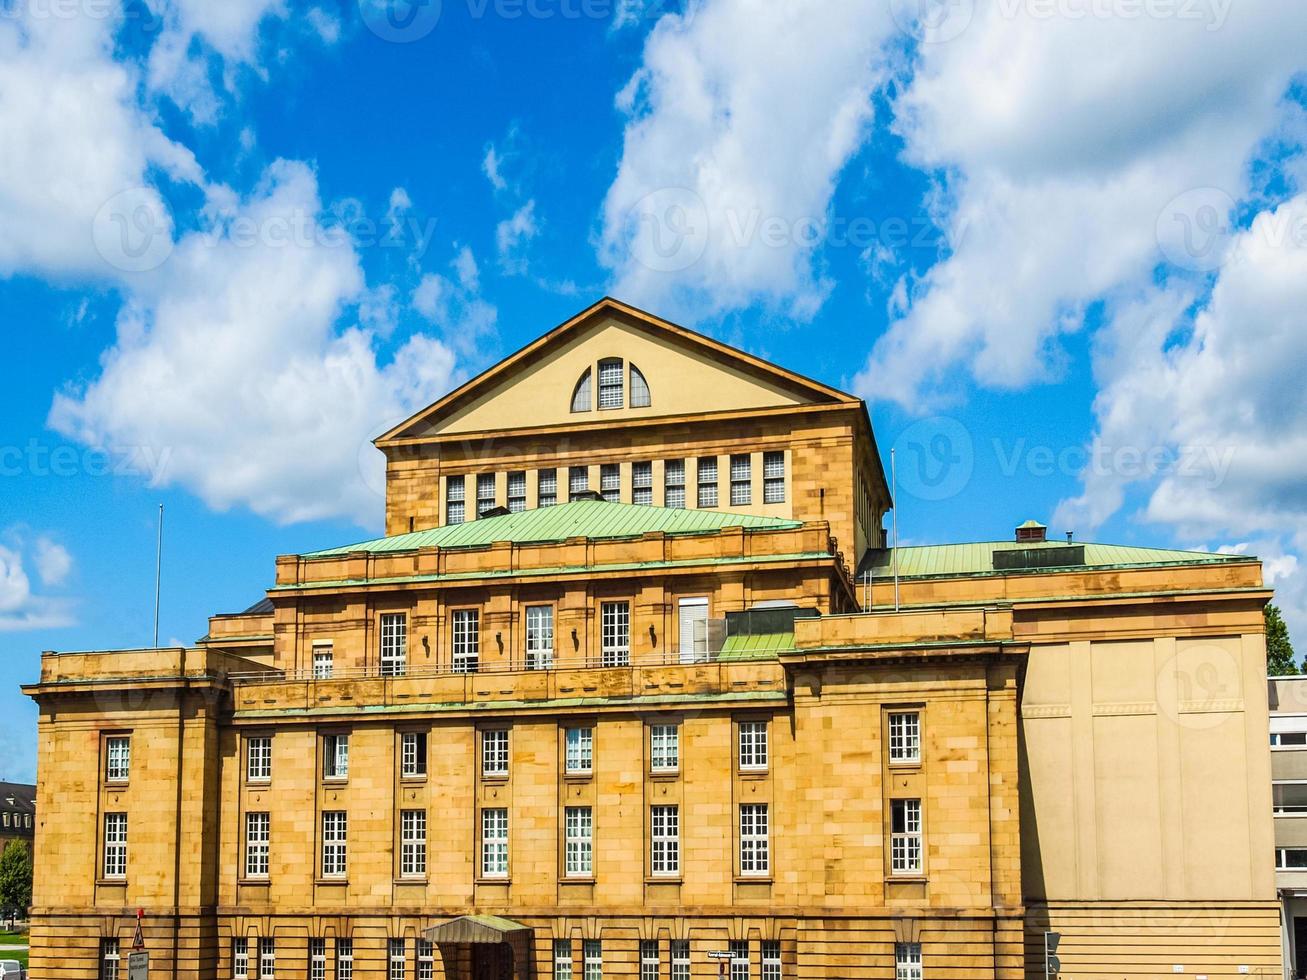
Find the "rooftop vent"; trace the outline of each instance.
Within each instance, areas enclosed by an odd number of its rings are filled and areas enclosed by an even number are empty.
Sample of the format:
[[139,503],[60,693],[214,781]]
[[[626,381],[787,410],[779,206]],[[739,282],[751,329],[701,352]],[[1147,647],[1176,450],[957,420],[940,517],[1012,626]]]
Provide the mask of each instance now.
[[1046,547],[1008,548],[994,550],[992,557],[994,570],[1024,570],[1085,566],[1085,549],[1083,545],[1068,545],[1054,544]]
[[1016,528],[1015,537],[1016,542],[1042,542],[1046,541],[1047,527],[1039,522],[1032,520],[1028,520]]
[[480,512],[479,517],[480,519],[495,517],[505,516],[511,513],[508,507],[504,506],[496,506]]
[[602,502],[606,499],[600,491],[593,490],[576,491],[570,495],[571,502],[584,501],[598,501]]

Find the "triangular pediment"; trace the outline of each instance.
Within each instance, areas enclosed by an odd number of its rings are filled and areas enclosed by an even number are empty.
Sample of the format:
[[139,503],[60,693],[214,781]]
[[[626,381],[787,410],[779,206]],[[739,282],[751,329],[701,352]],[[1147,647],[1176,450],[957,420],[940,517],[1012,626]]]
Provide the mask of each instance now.
[[[851,396],[618,301],[606,298],[515,353],[378,439],[378,445],[462,434],[557,426],[601,425],[624,421],[856,402]],[[599,364],[615,360],[622,361],[622,405],[599,408]],[[574,395],[586,372],[590,373],[586,410],[574,411]],[[649,392],[648,404],[635,397],[635,368]]]

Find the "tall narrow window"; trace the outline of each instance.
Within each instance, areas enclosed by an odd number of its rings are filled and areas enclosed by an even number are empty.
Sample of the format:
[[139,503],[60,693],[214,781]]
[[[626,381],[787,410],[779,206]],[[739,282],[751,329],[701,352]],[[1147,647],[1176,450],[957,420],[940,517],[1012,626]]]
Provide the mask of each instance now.
[[488,878],[506,878],[508,871],[508,810],[504,808],[487,808],[482,810],[482,876]]
[[921,945],[917,943],[895,943],[895,980],[922,980],[923,975],[922,966]]
[[730,499],[733,506],[751,505],[752,495],[752,477],[751,456],[747,454],[731,455],[730,466],[731,483],[730,488]]
[[599,409],[621,408],[624,404],[623,381],[623,362],[618,359],[610,359],[599,362]]
[[593,763],[593,730],[587,727],[567,729],[565,735],[565,768],[567,773],[579,774],[591,772]]
[[247,812],[246,817],[246,843],[245,874],[246,878],[267,878],[269,873],[270,819],[270,814],[266,812]]
[[571,406],[571,412],[588,412],[591,408],[591,369],[587,368],[580,377],[574,389]]
[[642,940],[640,944],[640,980],[660,980],[659,944],[657,940]]
[[554,959],[554,980],[571,980],[573,971],[572,966],[572,952],[570,940],[555,940],[553,945]]
[[382,676],[402,676],[406,671],[407,647],[407,621],[405,613],[388,613],[380,615],[380,663]]
[[653,503],[653,485],[652,462],[645,461],[632,463],[632,504],[650,507]]
[[766,504],[782,503],[785,499],[785,455],[783,451],[769,452],[764,454],[764,476],[763,499]]
[[919,799],[891,800],[891,871],[895,874],[919,874],[922,869],[922,839],[921,804]]
[[322,877],[345,877],[347,862],[347,815],[345,811],[323,811],[322,816]]
[[419,938],[416,943],[417,957],[417,980],[434,980],[434,946],[433,941]]
[[325,779],[344,779],[348,777],[349,765],[349,734],[328,734],[323,737],[323,774]]
[[338,938],[335,943],[336,963],[336,980],[353,980],[352,972],[353,968],[353,950],[352,939],[346,938]]
[[679,811],[677,805],[660,805],[651,807],[651,869],[654,875],[674,876],[679,874]]
[[676,771],[679,766],[679,726],[672,724],[664,724],[650,726],[651,769],[655,772],[667,772]]
[[446,525],[455,525],[464,523],[466,519],[465,503],[466,499],[466,485],[464,475],[448,476],[446,484]]
[[405,980],[406,965],[405,960],[405,941],[401,938],[390,938],[388,942],[388,980]]
[[602,950],[600,940],[590,939],[583,941],[583,980],[602,980]]
[[452,668],[455,673],[463,673],[476,672],[479,665],[479,610],[474,609],[454,610],[451,618],[452,640]]
[[401,810],[401,877],[421,877],[426,875],[427,841],[427,815],[425,810],[417,809]]
[[775,940],[764,940],[761,945],[761,959],[762,963],[761,980],[782,980],[782,966],[780,942]]
[[620,464],[603,464],[601,468],[600,483],[600,492],[604,500],[608,502],[620,502]]
[[697,472],[698,492],[698,508],[715,508],[718,504],[718,466],[716,457],[703,457],[698,460]]
[[604,602],[601,606],[601,651],[602,665],[607,667],[628,665],[630,660],[630,604],[626,602]]
[[118,938],[103,938],[100,944],[100,980],[118,980],[120,963],[119,942]]
[[554,648],[554,608],[548,604],[526,607],[526,665],[528,670],[548,669],[552,667]]
[[632,364],[630,368],[630,408],[637,408],[649,407],[651,403],[651,393],[645,377],[639,369]]
[[247,780],[251,782],[266,782],[270,780],[271,774],[271,736],[251,736],[246,739],[247,767]]
[[571,466],[569,470],[569,500],[574,501],[578,500],[581,496],[589,491],[589,469],[585,466]]
[[678,608],[679,655],[682,663],[702,662],[708,660],[708,601],[706,597],[693,597],[679,599]]
[[665,485],[664,498],[665,507],[675,509],[686,508],[685,460],[667,460],[664,465],[664,481]]
[[505,777],[509,775],[509,731],[502,729],[482,731],[482,776],[488,778]]
[[557,505],[558,482],[557,469],[538,470],[537,477],[537,506],[542,508]]
[[481,518],[488,511],[496,507],[496,474],[478,474],[477,479],[477,517]]
[[127,813],[108,813],[104,815],[103,872],[105,879],[122,878],[126,877],[127,849]]
[[334,657],[332,643],[315,643],[312,650],[313,662],[313,675],[315,679],[328,679],[332,677],[334,672]]
[[593,826],[592,809],[588,807],[565,807],[565,875],[587,877],[592,874],[592,840]]
[[275,943],[273,937],[259,937],[259,974],[260,980],[275,980]]
[[729,942],[730,962],[730,980],[749,980],[749,945],[747,940],[733,940]]
[[920,716],[917,711],[910,712],[892,712],[889,716],[890,740],[890,763],[916,763],[920,761]]
[[744,770],[757,770],[766,769],[768,765],[768,750],[767,723],[763,721],[746,721],[739,724],[739,769]]
[[326,980],[326,939],[319,937],[314,937],[309,939],[309,953],[310,965],[309,980]]
[[403,732],[401,736],[401,776],[407,778],[418,778],[425,777],[427,773],[427,734],[423,732]]
[[249,972],[249,942],[247,937],[234,937],[232,944],[232,972],[233,980],[247,980]]
[[739,816],[740,850],[740,874],[746,876],[756,875],[761,876],[769,874],[769,816],[767,804],[741,804]]
[[672,940],[670,944],[671,975],[669,980],[690,980],[690,945],[688,940]]
[[106,780],[110,782],[122,782],[128,780],[130,768],[130,736],[112,736],[106,739]]
[[507,488],[507,505],[510,512],[516,513],[525,511],[527,503],[527,479],[525,471],[516,471],[508,473]]

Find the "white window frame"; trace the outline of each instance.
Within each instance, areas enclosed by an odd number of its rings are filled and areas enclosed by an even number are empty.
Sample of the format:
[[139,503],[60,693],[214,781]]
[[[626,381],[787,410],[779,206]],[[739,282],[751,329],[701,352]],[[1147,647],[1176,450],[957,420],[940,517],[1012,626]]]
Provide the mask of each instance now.
[[272,737],[267,735],[251,735],[246,738],[246,774],[247,782],[254,783],[267,783],[271,779],[272,757],[271,759]]
[[403,938],[389,938],[387,944],[388,974],[388,980],[406,980],[406,945]]
[[747,454],[733,454],[730,458],[730,506],[750,506],[752,502],[752,455]]
[[599,939],[584,939],[583,944],[583,980],[602,980],[603,976],[602,961],[602,945]]
[[249,942],[248,937],[233,937],[232,944],[232,972],[233,980],[248,980],[249,970]]
[[353,980],[353,943],[352,938],[337,938],[335,942],[336,975],[334,980]]
[[496,504],[496,473],[478,474],[476,480],[476,518],[481,520],[486,512],[495,508]]
[[764,452],[763,467],[764,482],[763,491],[763,504],[769,504],[783,503],[785,499],[785,453],[781,451]]
[[106,937],[101,939],[100,946],[100,980],[118,980],[120,964],[120,947],[119,940],[114,937]]
[[113,735],[106,737],[106,781],[111,783],[128,782],[130,775],[131,739],[129,735]]
[[652,805],[650,812],[651,872],[653,876],[669,877],[680,877],[680,834],[679,805]]
[[686,468],[684,459],[664,461],[664,507],[672,509],[683,509],[687,507],[686,484]]
[[244,877],[248,879],[266,879],[269,875],[270,843],[270,813],[264,811],[246,812],[245,831],[245,858]]
[[554,647],[554,606],[547,604],[538,604],[526,606],[526,665],[528,669],[549,669],[553,667]]
[[509,471],[507,479],[507,508],[512,513],[526,512],[527,507],[527,476],[525,471]]
[[781,944],[779,940],[763,940],[761,944],[761,980],[782,980],[782,963]]
[[690,964],[690,943],[688,939],[671,940],[669,952],[670,964],[670,980],[690,980],[691,973]]
[[128,836],[128,815],[124,812],[104,813],[103,828],[103,878],[108,879],[122,879],[126,878]]
[[309,980],[326,980],[326,940],[322,937],[311,937],[309,941],[309,959],[310,963]]
[[565,729],[565,773],[570,774],[590,774],[593,770],[593,728],[586,726]]
[[468,673],[477,672],[479,665],[480,615],[478,607],[451,610],[451,666],[454,673]]
[[749,942],[745,940],[731,940],[728,945],[731,956],[730,961],[730,980],[749,980],[749,965],[750,955]]
[[640,461],[632,463],[632,505],[653,506],[653,467],[651,461]]
[[889,711],[889,756],[891,764],[920,764],[920,739],[921,733],[920,714],[918,710]]
[[621,490],[621,477],[620,464],[602,464],[600,472],[600,493],[604,500],[610,502],[620,502]]
[[401,777],[408,779],[422,779],[427,777],[427,732],[406,731],[401,733]]
[[348,848],[348,822],[347,811],[322,811],[321,873],[323,878],[344,878],[347,874]]
[[625,365],[621,359],[607,358],[598,363],[598,408],[602,410],[625,408]]
[[628,666],[630,662],[631,616],[631,605],[629,601],[603,601],[601,605],[601,662],[603,667]]
[[569,466],[568,471],[569,502],[577,500],[579,495],[590,492],[589,466]]
[[275,980],[275,941],[273,937],[261,936],[258,941],[259,947],[259,980]]
[[650,726],[650,759],[651,771],[658,773],[679,772],[679,736],[680,728],[679,724],[670,724],[655,724]]
[[509,777],[510,767],[509,731],[505,729],[483,729],[481,733],[481,769],[483,778],[496,779]]
[[921,799],[891,799],[891,875],[921,875],[923,868],[922,847],[923,841]]
[[466,478],[462,475],[446,477],[446,525],[449,526],[461,524],[466,522]]
[[743,772],[767,770],[769,765],[768,722],[757,720],[740,721],[738,727],[738,767]]
[[[1287,847],[1277,847],[1275,851],[1275,870],[1295,872],[1307,871],[1307,848]],[[1289,852],[1301,853],[1305,855],[1304,862],[1301,866],[1292,866],[1288,864],[1288,857]]]
[[508,877],[509,817],[507,808],[483,808],[481,824],[482,828],[481,841],[482,848],[481,861],[481,877],[489,879],[503,879]]
[[[706,662],[709,658],[709,639],[708,635],[709,601],[707,597],[685,597],[679,599],[677,609],[678,656],[681,663],[695,663]],[[693,634],[695,627],[700,621],[703,625],[703,636],[700,638]],[[691,614],[690,637],[685,636],[687,621],[687,614]]]
[[573,966],[571,940],[561,939],[556,939],[553,944],[554,980],[572,980]]
[[920,943],[895,943],[895,980],[923,980],[922,952]]
[[427,871],[427,812],[423,809],[404,809],[400,811],[401,835],[401,860],[400,877],[425,878]]
[[323,779],[329,781],[342,781],[348,779],[349,767],[349,733],[329,733],[323,736]]
[[764,803],[740,804],[739,809],[739,864],[741,876],[754,876],[765,877],[770,874],[769,830],[770,826],[769,804]]
[[545,469],[537,471],[537,508],[543,508],[557,505],[558,499],[558,476],[557,469]]
[[718,461],[716,456],[699,457],[696,468],[697,486],[697,506],[701,509],[711,509],[719,506]]
[[660,980],[660,945],[657,939],[640,941],[640,980]]
[[417,975],[416,980],[434,980],[434,945],[433,941],[419,937],[416,942]]
[[593,809],[588,806],[567,806],[564,813],[565,838],[564,843],[565,865],[565,876],[589,878],[593,876]]
[[645,375],[635,365],[628,362],[630,387],[629,408],[643,408],[651,406],[651,392]]
[[313,675],[315,679],[331,679],[334,673],[334,648],[332,642],[315,642],[312,646],[312,663]]
[[379,615],[380,661],[380,674],[384,677],[405,675],[407,665],[407,612],[388,612]]

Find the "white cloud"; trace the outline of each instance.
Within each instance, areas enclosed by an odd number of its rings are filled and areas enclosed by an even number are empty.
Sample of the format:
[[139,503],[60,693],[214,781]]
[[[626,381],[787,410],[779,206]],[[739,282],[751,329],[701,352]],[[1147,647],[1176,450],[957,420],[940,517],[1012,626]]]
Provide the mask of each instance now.
[[62,584],[73,568],[73,559],[67,548],[43,535],[35,541],[33,548],[33,557],[38,575],[45,586],[56,586]]
[[0,633],[26,630],[59,628],[73,624],[71,603],[67,598],[36,594],[25,566],[25,555],[36,563],[39,575],[46,586],[58,583],[46,579],[47,570],[55,572],[57,578],[62,578],[71,566],[71,557],[64,550],[62,559],[54,559],[57,566],[62,561],[65,566],[50,568],[44,563],[50,560],[48,551],[43,553],[43,544],[52,545],[46,538],[39,538],[35,545],[29,545],[28,536],[23,529],[11,528],[4,533],[9,545],[0,544]]
[[496,191],[503,191],[508,187],[507,182],[501,173],[502,161],[493,143],[487,145],[482,165],[483,173]]
[[523,252],[524,246],[539,234],[539,227],[535,218],[535,199],[528,201],[511,216],[498,224],[496,230],[496,242],[500,264],[508,272],[520,274],[527,270],[527,262]]
[[414,310],[425,319],[440,328],[444,341],[460,355],[474,357],[494,335],[497,324],[497,308],[480,295],[479,269],[471,248],[464,245],[456,254],[450,265],[452,276],[430,273],[423,276],[414,290],[411,299]]

